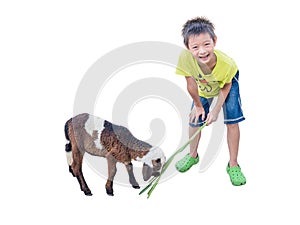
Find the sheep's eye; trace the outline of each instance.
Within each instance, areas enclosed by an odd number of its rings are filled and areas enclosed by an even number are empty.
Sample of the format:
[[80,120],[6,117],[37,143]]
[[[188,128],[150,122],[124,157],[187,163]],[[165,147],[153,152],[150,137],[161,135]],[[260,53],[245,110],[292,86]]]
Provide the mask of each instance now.
[[159,159],[156,159],[156,163],[160,163],[161,161],[160,157]]

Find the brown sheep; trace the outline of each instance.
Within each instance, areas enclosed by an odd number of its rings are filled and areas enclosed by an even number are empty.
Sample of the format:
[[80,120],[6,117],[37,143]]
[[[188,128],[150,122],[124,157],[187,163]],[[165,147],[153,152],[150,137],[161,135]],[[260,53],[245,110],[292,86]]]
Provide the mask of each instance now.
[[146,182],[151,176],[159,176],[162,165],[165,161],[165,157],[163,151],[158,147],[153,147],[149,144],[134,137],[128,129],[122,126],[115,125],[110,122],[86,113],[75,116],[65,123],[65,137],[70,142],[66,144],[66,149],[67,159],[69,166],[69,170],[72,175],[77,178],[81,189],[85,195],[92,195],[92,194],[84,178],[82,171],[82,161],[85,152],[95,156],[104,157],[107,159],[108,167],[108,178],[105,186],[107,194],[113,196],[113,180],[116,173],[116,163],[119,162],[125,164],[129,177],[129,181],[133,188],[140,188],[135,178],[131,161],[135,160],[143,162],[143,178]]

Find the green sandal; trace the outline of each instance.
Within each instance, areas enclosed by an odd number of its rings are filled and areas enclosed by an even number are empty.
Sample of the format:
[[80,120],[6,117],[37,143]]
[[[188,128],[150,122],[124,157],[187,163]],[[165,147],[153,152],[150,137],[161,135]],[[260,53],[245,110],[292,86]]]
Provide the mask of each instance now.
[[191,157],[190,154],[187,154],[186,156],[177,162],[175,166],[178,171],[183,173],[184,172],[188,171],[191,167],[199,162],[199,157],[195,158]]
[[240,186],[246,184],[246,179],[244,175],[241,170],[240,166],[239,165],[237,166],[229,167],[229,165],[228,163],[226,170],[230,177],[230,178],[232,185],[236,186]]

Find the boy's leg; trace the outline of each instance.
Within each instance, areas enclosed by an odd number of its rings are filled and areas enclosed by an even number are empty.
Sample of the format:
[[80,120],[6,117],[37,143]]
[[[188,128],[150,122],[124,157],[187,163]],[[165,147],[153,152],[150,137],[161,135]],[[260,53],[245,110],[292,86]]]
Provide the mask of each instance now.
[[239,125],[238,123],[244,120],[245,120],[241,106],[241,102],[239,90],[239,82],[238,84],[239,71],[232,80],[232,86],[223,106],[224,117],[224,121],[227,127],[227,140],[229,151],[230,158],[229,162],[229,166],[231,167],[239,165],[238,164],[238,160],[237,162],[238,155],[240,135]]
[[238,154],[239,148],[240,132],[238,123],[245,120],[241,107],[241,101],[239,92],[239,88],[238,79],[239,74],[238,71],[236,75],[232,81],[232,86],[223,106],[224,116],[224,121],[227,127],[227,140],[229,151],[230,158],[226,170],[233,185],[238,186],[242,185],[246,183],[246,179],[238,163]]
[[[201,131],[190,144],[190,153],[189,153],[183,158],[177,162],[175,166],[178,171],[180,172],[184,172],[188,171],[191,167],[199,162],[199,158],[197,152],[197,150],[199,142],[201,135]],[[199,120],[194,124],[195,123],[190,123],[189,130],[189,138],[191,138],[195,133],[198,129],[199,127],[203,125],[204,121],[202,121],[201,116],[200,116]],[[207,115],[209,111],[209,107],[212,100],[213,99],[207,99],[200,97],[200,100],[205,110],[206,114]],[[192,108],[193,110],[193,106],[192,104]]]
[[237,161],[239,148],[240,132],[238,123],[234,124],[227,124],[227,139],[229,151],[230,159],[227,166],[226,170],[230,178],[231,182],[234,186],[238,186],[243,185],[246,183],[246,179]]
[[230,158],[229,162],[229,166],[231,167],[239,165],[238,164],[237,158],[238,158],[239,143],[240,137],[240,132],[238,123],[236,124],[227,124],[227,140],[229,151]]
[[[199,119],[196,124],[190,123],[189,126],[189,138],[191,138],[195,133],[197,131],[199,127],[203,125],[207,115],[209,112],[209,108],[211,103],[213,99],[208,99],[201,97],[199,97],[203,107],[204,107],[205,113],[206,115],[204,120],[203,122],[200,115]],[[197,156],[197,152],[198,146],[201,136],[201,131],[190,144],[190,156],[194,158],[198,157]],[[191,109],[193,110],[194,104],[193,102]]]
[[[201,131],[190,144],[190,156],[194,158],[198,157],[197,156],[197,152],[198,146],[201,136]],[[193,127],[189,126],[189,138],[191,138],[195,133],[198,129],[198,127]]]
[[[198,146],[201,135],[201,131],[192,141],[190,144],[190,153],[186,154],[185,157],[178,161],[175,165],[176,169],[180,172],[184,172],[188,171],[191,167],[199,162],[199,159],[197,151]],[[190,126],[189,129],[189,138],[191,138],[195,133],[198,129],[198,127],[194,127]]]

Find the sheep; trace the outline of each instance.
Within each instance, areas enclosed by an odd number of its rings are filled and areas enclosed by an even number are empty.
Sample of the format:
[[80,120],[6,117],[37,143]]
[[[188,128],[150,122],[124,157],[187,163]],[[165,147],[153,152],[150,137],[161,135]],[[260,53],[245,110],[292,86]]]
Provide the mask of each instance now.
[[65,125],[65,136],[68,142],[65,146],[69,171],[78,181],[81,189],[85,195],[89,196],[93,195],[85,180],[82,171],[82,164],[84,153],[86,152],[94,156],[104,157],[107,159],[108,169],[108,177],[105,186],[107,195],[113,196],[113,181],[117,170],[116,167],[116,163],[119,162],[124,164],[127,170],[129,177],[129,181],[133,188],[138,189],[140,187],[135,178],[133,170],[132,160],[143,162],[142,176],[145,182],[152,176],[159,176],[162,166],[165,162],[166,158],[160,147],[154,147],[149,144],[134,137],[128,129],[123,126],[116,125],[108,121],[84,112],[68,120]]

